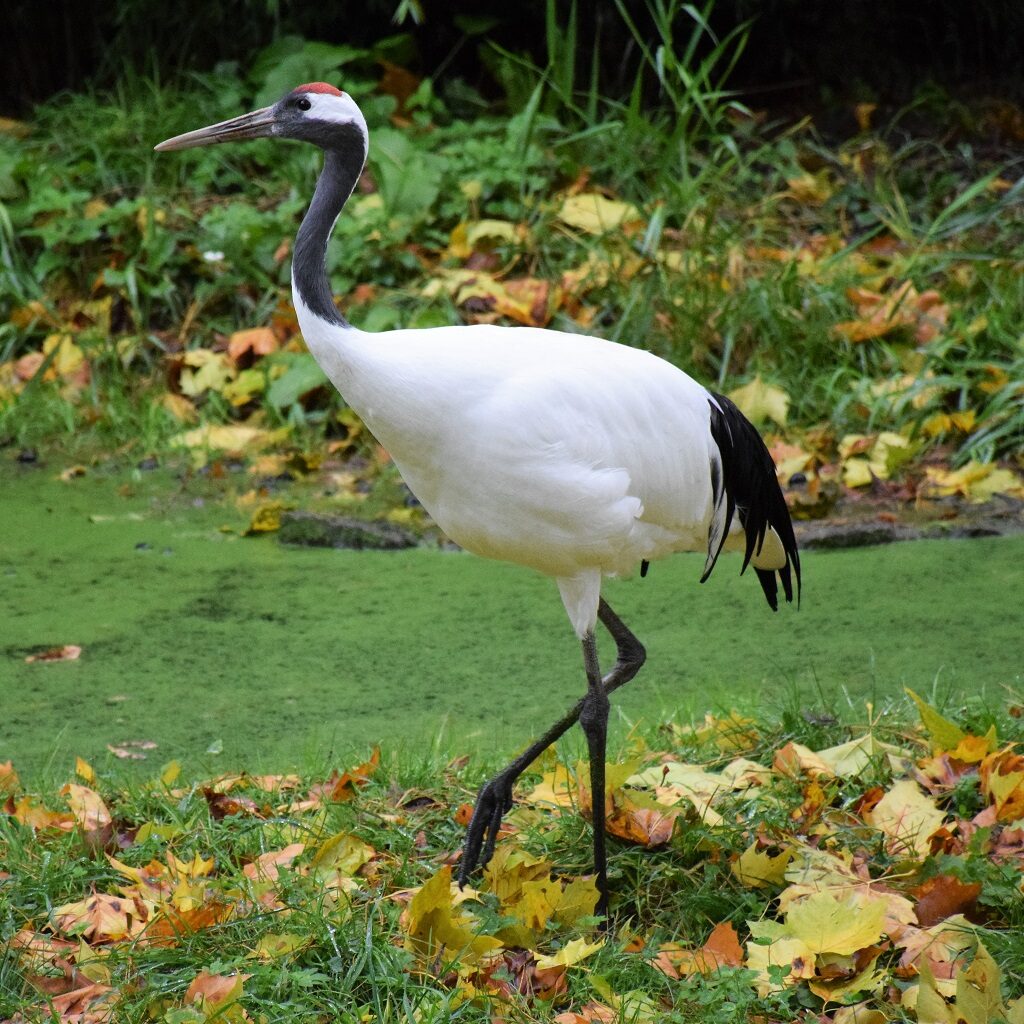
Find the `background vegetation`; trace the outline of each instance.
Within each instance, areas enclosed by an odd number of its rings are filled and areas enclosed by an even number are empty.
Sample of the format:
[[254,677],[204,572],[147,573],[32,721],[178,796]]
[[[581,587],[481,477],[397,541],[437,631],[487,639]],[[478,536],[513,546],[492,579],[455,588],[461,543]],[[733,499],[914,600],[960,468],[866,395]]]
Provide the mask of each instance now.
[[[850,103],[842,109],[848,137],[823,136],[814,120],[742,103],[731,86],[752,29],[740,22],[722,36],[711,25],[715,9],[652,1],[639,16],[625,3],[615,7],[617,37],[626,43],[631,80],[618,94],[602,91],[609,74],[604,51],[585,47],[577,8],[547,4],[543,54],[519,55],[479,36],[489,23],[459,22],[487,71],[490,97],[459,76],[419,77],[395,61],[411,54],[412,36],[398,34],[373,45],[327,44],[285,34],[247,60],[163,81],[125,70],[111,87],[61,95],[35,108],[31,123],[9,122],[0,151],[4,277],[0,333],[0,436],[25,447],[90,427],[92,438],[147,454],[192,421],[287,426],[339,441],[359,432],[302,350],[288,306],[288,247],[318,171],[316,152],[270,143],[157,158],[152,142],[274,99],[298,80],[339,79],[362,103],[374,135],[368,175],[338,228],[332,254],[332,283],[356,322],[371,330],[485,319],[590,331],[651,348],[722,389],[753,380],[782,390],[784,406],[749,402],[754,417],[788,430],[809,471],[871,448],[861,435],[884,429],[902,434],[900,463],[937,445],[956,465],[1013,457],[1022,431],[1020,182],[1006,143],[1020,128],[1009,100],[956,104],[932,82],[905,104]],[[237,328],[268,325],[275,337],[228,343]]]

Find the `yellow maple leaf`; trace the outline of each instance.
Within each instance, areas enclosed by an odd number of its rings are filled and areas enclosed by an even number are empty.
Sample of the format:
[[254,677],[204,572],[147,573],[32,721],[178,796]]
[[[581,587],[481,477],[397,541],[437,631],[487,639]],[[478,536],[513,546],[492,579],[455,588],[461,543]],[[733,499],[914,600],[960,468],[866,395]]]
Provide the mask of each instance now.
[[837,1010],[833,1020],[833,1024],[885,1024],[890,1019],[882,1010],[869,1009],[867,1003],[859,1003],[848,1006],[844,1006]]
[[582,937],[570,941],[560,950],[555,954],[537,957],[536,966],[540,969],[546,969],[571,966],[591,956],[605,945],[605,940],[601,939],[591,943]]
[[182,370],[179,384],[182,394],[194,398],[208,390],[220,391],[227,382],[235,377],[236,371],[225,354],[207,349],[195,349],[186,353],[183,357],[184,368]]
[[565,199],[558,215],[559,219],[570,226],[591,234],[602,234],[641,220],[641,214],[634,205],[625,202],[609,199],[599,193],[589,192],[569,196]]
[[973,460],[956,470],[949,470],[938,467],[925,467],[926,478],[919,491],[923,497],[941,497],[959,494],[976,503],[987,501],[995,494],[1004,493],[1016,496],[1024,496],[1024,481],[1011,470],[998,467],[995,463],[980,463]]
[[729,392],[728,396],[746,417],[755,423],[771,420],[782,428],[786,425],[790,400],[789,395],[781,388],[765,383],[758,374],[751,382]]
[[266,933],[260,937],[255,948],[249,954],[249,958],[254,958],[266,963],[295,953],[309,946],[313,941],[313,936],[293,933]]
[[806,774],[809,778],[831,777],[833,773],[832,769],[826,761],[807,747],[794,741],[790,741],[776,751],[773,760],[773,768],[779,773],[791,778],[796,778]]
[[402,923],[405,934],[404,948],[423,962],[432,963],[442,956],[448,959],[475,960],[503,944],[495,937],[478,933],[474,930],[475,920],[469,915],[455,912],[452,891],[451,867],[446,865],[442,868],[417,891],[402,916]]
[[681,736],[692,736],[700,743],[712,743],[720,750],[725,752],[746,750],[756,745],[760,737],[759,731],[755,720],[733,710],[723,716],[717,716],[711,713],[706,713],[702,724],[694,726],[673,727]]
[[445,254],[460,259],[467,259],[474,251],[481,250],[486,251],[494,248],[500,244],[516,244],[527,239],[528,235],[526,227],[506,220],[492,219],[483,219],[478,221],[462,222],[451,232],[449,244]]
[[981,762],[979,769],[982,792],[995,807],[997,817],[1000,821],[1009,822],[1024,817],[1024,757],[1008,748],[985,757]]
[[742,885],[751,888],[760,888],[781,884],[785,877],[786,869],[793,856],[793,850],[786,848],[773,852],[760,849],[757,843],[752,843],[732,864],[733,873]]
[[577,877],[564,884],[564,886],[553,911],[553,919],[564,927],[574,927],[581,918],[592,916],[595,911],[599,895],[594,877]]
[[788,195],[804,205],[819,206],[828,200],[833,193],[833,186],[828,171],[821,171],[814,174],[807,172],[799,176],[787,179]]
[[[815,952],[801,940],[791,935],[781,934],[782,929],[770,922],[749,922],[751,933],[755,939],[772,939],[767,944],[762,941],[748,941],[746,945],[746,966],[758,975],[755,983],[759,994],[762,998],[787,986],[797,984],[799,980],[813,978],[815,971]],[[774,980],[771,967],[787,967],[790,971],[781,982]]]
[[315,873],[338,872],[347,876],[353,876],[359,868],[370,861],[376,854],[376,850],[355,836],[344,832],[340,832],[331,836],[320,845],[311,862],[311,866]]
[[264,502],[253,510],[248,527],[244,531],[244,536],[249,536],[264,533],[275,532],[281,528],[283,513],[295,506],[281,501]]
[[895,783],[865,816],[867,821],[890,838],[889,848],[897,854],[923,856],[929,854],[929,838],[942,824],[946,816],[931,797],[925,794],[913,780],[905,779]]
[[852,954],[873,944],[882,936],[886,905],[883,899],[869,898],[856,894],[844,898],[823,890],[792,905],[786,914],[786,929],[789,934],[803,942],[814,953]]
[[1013,1011],[1002,1002],[1000,969],[979,938],[970,966],[956,968],[954,988],[951,998],[946,992],[950,985],[937,979],[928,962],[921,962],[920,982],[912,1008],[916,1010],[917,1020],[922,1024],[991,1024],[995,1021],[1013,1020]]
[[872,733],[868,733],[863,736],[839,745],[817,752],[817,757],[830,768],[832,773],[839,778],[851,778],[858,775],[874,762],[884,757],[892,767],[898,765],[901,760],[909,758],[909,752],[876,739]]
[[556,807],[575,807],[576,803],[575,794],[575,784],[565,764],[557,763],[551,772],[545,772],[542,776],[541,782],[525,797],[525,802],[536,805],[544,805]]
[[71,334],[66,333],[50,334],[43,342],[42,351],[45,357],[54,354],[47,373],[47,379],[53,379],[57,377],[66,379],[71,377],[82,368],[85,361],[85,356],[82,350],[73,340]]

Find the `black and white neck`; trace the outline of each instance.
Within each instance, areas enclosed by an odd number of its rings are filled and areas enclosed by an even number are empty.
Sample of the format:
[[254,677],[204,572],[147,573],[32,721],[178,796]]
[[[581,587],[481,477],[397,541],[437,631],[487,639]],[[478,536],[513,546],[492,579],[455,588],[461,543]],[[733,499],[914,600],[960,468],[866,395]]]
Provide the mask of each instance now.
[[309,86],[299,86],[284,102],[293,97],[310,104],[300,124],[283,135],[313,143],[324,151],[324,161],[311,204],[298,231],[295,241],[292,269],[293,290],[310,313],[327,323],[346,328],[350,326],[335,304],[326,269],[327,245],[336,220],[359,180],[368,153],[368,133],[365,121],[359,109],[348,95],[319,83]]

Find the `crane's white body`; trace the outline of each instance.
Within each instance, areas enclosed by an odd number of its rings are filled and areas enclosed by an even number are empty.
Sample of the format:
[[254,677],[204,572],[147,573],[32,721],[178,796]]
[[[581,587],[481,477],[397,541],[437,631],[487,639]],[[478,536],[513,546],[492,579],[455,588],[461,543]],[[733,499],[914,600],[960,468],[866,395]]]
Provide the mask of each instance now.
[[[710,432],[710,392],[681,371],[653,354],[597,338],[534,328],[507,328],[485,325],[368,333],[326,322],[306,309],[298,290],[292,293],[305,341],[324,372],[389,453],[410,488],[448,537],[472,553],[529,566],[556,579],[570,620],[581,638],[595,626],[602,577],[629,573],[643,560],[654,560],[679,550],[706,551],[715,510],[709,466],[720,457]],[[785,556],[772,534],[753,564],[771,569],[785,563]]]

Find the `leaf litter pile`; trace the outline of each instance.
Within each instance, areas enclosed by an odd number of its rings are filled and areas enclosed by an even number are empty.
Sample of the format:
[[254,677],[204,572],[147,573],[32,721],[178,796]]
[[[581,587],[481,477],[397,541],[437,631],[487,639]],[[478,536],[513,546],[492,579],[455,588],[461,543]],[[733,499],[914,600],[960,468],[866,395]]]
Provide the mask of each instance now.
[[[549,750],[522,782],[489,867],[463,891],[452,881],[474,788],[464,776],[467,757],[410,771],[382,763],[377,749],[366,763],[315,780],[297,775],[229,775],[185,785],[176,761],[147,782],[115,782],[79,758],[75,778],[56,793],[27,793],[11,763],[0,766],[0,922],[7,949],[0,963],[0,1021],[22,1022],[343,1020],[553,1020],[561,1024],[619,1021],[813,1021],[832,1024],[1024,1022],[1024,758],[991,727],[962,728],[912,693],[922,726],[900,734],[874,720],[848,740],[821,748],[768,738],[759,723],[735,713],[661,731],[667,750],[633,739],[629,760],[609,767],[608,829],[612,835],[612,922],[605,931],[593,915],[597,894],[589,869],[587,765],[562,763]],[[1011,703],[1007,724],[1024,713]]]

